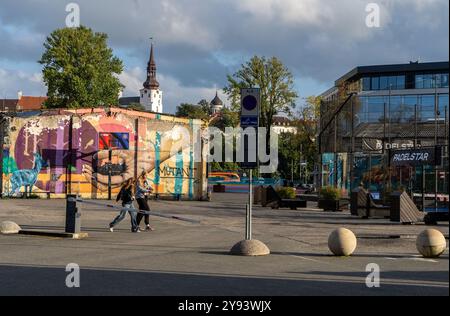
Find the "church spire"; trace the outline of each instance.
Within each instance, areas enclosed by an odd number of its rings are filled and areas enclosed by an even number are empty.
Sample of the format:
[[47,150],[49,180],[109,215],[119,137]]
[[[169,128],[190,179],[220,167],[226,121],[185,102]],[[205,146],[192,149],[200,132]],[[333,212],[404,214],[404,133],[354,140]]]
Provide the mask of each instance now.
[[155,90],[159,89],[159,83],[156,78],[156,69],[157,71],[156,64],[154,58],[154,49],[153,44],[152,42],[151,47],[150,58],[148,63],[147,70],[147,78],[145,82],[144,83],[144,88],[152,90]]

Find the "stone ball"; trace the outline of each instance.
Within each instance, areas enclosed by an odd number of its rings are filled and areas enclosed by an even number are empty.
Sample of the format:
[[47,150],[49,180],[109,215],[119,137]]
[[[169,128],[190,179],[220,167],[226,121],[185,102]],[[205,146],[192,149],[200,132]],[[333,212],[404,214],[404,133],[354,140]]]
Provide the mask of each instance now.
[[442,255],[446,251],[447,244],[446,240],[444,236],[440,231],[433,229],[427,229],[420,234],[417,238],[416,243],[417,249],[422,256],[426,258],[436,258]]
[[0,224],[0,233],[3,234],[18,234],[21,229],[21,227],[15,223],[10,221],[5,221],[1,223]]
[[253,239],[251,240],[245,240],[241,241],[235,245],[233,247],[230,252],[230,254],[234,255],[245,256],[262,256],[269,255],[270,251],[268,247],[262,242],[258,240]]
[[328,240],[328,245],[330,250],[334,255],[339,256],[351,256],[355,250],[357,246],[357,239],[354,233],[347,229],[343,228],[339,228],[331,233]]

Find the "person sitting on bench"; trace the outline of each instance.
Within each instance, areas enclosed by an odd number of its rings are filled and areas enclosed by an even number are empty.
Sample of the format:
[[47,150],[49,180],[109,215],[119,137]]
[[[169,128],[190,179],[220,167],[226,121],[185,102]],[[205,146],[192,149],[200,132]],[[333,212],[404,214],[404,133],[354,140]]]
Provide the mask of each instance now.
[[351,195],[351,214],[359,216],[363,218],[370,218],[375,217],[390,218],[390,206],[386,206],[375,203],[370,193],[362,187],[360,187],[353,191]]

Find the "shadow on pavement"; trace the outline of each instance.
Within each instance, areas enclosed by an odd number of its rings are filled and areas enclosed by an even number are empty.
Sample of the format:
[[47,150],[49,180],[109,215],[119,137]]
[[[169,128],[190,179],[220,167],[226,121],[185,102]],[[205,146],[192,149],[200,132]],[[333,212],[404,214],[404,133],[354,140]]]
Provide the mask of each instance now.
[[104,295],[121,296],[225,296],[280,296],[345,295],[448,295],[448,288],[411,285],[385,284],[382,288],[374,289],[368,289],[363,281],[338,281],[328,278],[329,274],[323,273],[321,280],[302,277],[294,279],[267,278],[223,276],[208,274],[191,274],[172,272],[103,270],[97,269],[81,269],[80,276],[80,288],[69,289],[65,285],[65,281],[68,274],[64,268],[4,265],[0,265],[0,295],[59,295],[87,295],[100,296]]

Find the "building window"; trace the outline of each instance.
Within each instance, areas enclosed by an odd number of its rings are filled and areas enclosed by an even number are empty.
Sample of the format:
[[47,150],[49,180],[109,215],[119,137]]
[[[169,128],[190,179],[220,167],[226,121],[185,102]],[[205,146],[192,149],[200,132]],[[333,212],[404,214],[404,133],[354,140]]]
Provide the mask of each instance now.
[[372,85],[371,89],[374,90],[379,90],[380,88],[380,78],[378,77],[373,77],[371,81],[372,81]]
[[392,76],[388,78],[388,88],[390,87],[392,89],[397,89],[397,78],[396,76]]
[[382,90],[388,90],[389,88],[389,77],[383,76],[381,77],[380,78],[380,85],[379,89]]
[[444,94],[446,95],[439,95],[438,101],[439,107],[439,118],[445,120],[447,119],[448,121],[449,107],[449,98],[448,94]]
[[419,104],[422,121],[431,121],[435,120],[435,96],[433,95],[424,95],[420,97],[420,102]]
[[362,79],[362,83],[363,91],[370,91],[371,89],[371,78],[369,77],[365,77]]
[[[417,95],[413,95],[409,96],[404,96],[402,105],[403,107],[403,111],[405,112],[403,116],[406,122],[414,122],[415,120],[417,101]],[[420,120],[420,114],[421,113],[417,112],[417,119]]]
[[397,80],[396,89],[401,90],[406,89],[406,76],[402,75],[404,76],[397,76]]
[[426,89],[430,89],[435,87],[434,83],[436,76],[429,74],[423,76],[423,88]]
[[444,88],[448,88],[449,86],[448,73],[445,73],[441,74],[419,74],[415,75],[416,89],[425,89]]
[[366,115],[368,122],[371,123],[383,122],[384,118],[384,106],[385,102],[383,97],[371,97],[369,98],[368,99],[368,104],[367,109],[368,113]]
[[449,74],[447,73],[441,75],[440,86],[438,87],[443,88],[449,88]]

